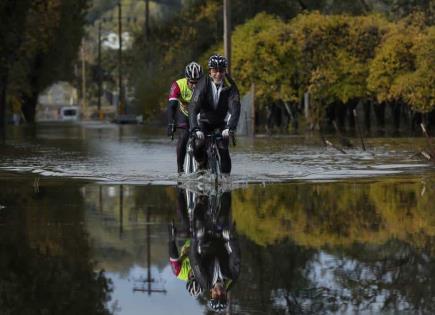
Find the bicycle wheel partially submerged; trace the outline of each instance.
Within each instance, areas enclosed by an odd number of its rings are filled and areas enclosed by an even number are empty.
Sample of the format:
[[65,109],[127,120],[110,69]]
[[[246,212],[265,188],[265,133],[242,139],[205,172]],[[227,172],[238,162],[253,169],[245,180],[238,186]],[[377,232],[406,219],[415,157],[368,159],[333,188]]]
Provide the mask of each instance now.
[[184,172],[186,175],[191,174],[196,172],[198,168],[198,165],[194,157],[193,152],[193,146],[190,140],[187,145],[186,153],[184,163]]
[[211,179],[214,183],[217,187],[219,183],[219,177],[221,173],[220,162],[220,160],[218,152],[216,147],[214,147],[212,151],[210,153],[208,159],[208,163],[211,174]]

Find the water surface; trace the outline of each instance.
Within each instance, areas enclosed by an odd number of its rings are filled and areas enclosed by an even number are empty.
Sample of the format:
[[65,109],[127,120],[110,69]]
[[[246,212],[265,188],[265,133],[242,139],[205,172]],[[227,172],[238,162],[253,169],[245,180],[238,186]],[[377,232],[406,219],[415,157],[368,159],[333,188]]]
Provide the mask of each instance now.
[[[226,187],[231,195],[230,219],[235,222],[241,254],[241,272],[230,294],[229,314],[398,314],[432,314],[435,310],[434,290],[435,268],[435,214],[432,199],[434,188],[433,167],[412,155],[425,143],[419,139],[371,139],[369,152],[354,149],[345,154],[322,148],[314,137],[240,139],[234,152],[234,184]],[[151,135],[140,128],[120,128],[110,125],[65,126],[41,126],[34,132],[17,129],[9,136],[7,145],[0,149],[0,308],[4,314],[207,314],[207,295],[195,300],[187,293],[184,282],[175,277],[169,264],[168,247],[168,225],[173,219],[180,233],[179,242],[186,240],[178,195],[187,185],[176,186],[174,145],[164,137]]]

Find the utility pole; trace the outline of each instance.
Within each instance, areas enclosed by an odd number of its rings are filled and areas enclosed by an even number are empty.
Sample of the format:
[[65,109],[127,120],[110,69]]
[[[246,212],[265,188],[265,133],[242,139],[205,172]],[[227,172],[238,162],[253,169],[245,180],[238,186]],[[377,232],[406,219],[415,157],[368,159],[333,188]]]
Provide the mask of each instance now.
[[0,144],[4,144],[6,137],[6,95],[7,79],[7,75],[5,75],[1,77],[0,82]]
[[148,41],[149,39],[150,32],[149,31],[149,0],[145,0],[145,23],[144,27],[145,33],[145,41]]
[[123,229],[123,220],[124,212],[123,205],[124,201],[123,190],[123,185],[120,185],[119,198],[119,214],[120,218],[119,229],[119,238],[122,239]]
[[228,61],[228,66],[227,70],[230,75],[231,65],[231,15],[230,0],[223,0],[224,2],[223,15],[224,13],[224,54]]
[[150,223],[151,225],[150,218],[150,207],[147,207],[146,224],[146,231],[147,253],[147,278],[140,281],[144,284],[148,284],[146,289],[144,285],[143,286],[142,288],[133,288],[133,291],[145,292],[149,295],[151,295],[151,293],[162,293],[166,294],[166,290],[164,289],[153,289],[152,287],[152,283],[156,281],[152,278],[151,269],[151,242]]
[[119,101],[118,114],[120,115],[125,114],[124,97],[122,82],[122,2],[123,1],[119,0],[118,5],[118,32],[119,42],[118,61],[119,65],[118,72],[119,70],[118,77]]
[[84,116],[87,105],[86,107],[86,73],[85,54],[85,41],[83,38],[82,43],[81,49],[82,69],[82,113]]
[[103,117],[101,109],[101,104],[102,84],[102,75],[101,56],[101,32],[102,22],[100,21],[98,25],[98,66],[97,70],[98,82],[98,99],[97,106],[98,116],[101,121]]

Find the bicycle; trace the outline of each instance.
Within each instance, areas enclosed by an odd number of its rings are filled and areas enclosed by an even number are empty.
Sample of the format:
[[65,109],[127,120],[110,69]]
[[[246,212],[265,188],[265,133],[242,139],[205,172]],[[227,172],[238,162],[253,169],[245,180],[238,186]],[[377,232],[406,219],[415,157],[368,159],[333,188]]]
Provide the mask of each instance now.
[[235,224],[232,222],[230,210],[231,204],[231,192],[222,193],[219,189],[210,194],[197,196],[194,211],[192,217],[192,233],[194,238],[193,242],[199,255],[205,252],[213,252],[213,249],[215,242],[223,242],[229,254],[232,250],[232,246],[227,242],[236,238]]
[[[207,160],[206,169],[210,172],[213,177],[215,186],[217,187],[219,183],[219,177],[221,174],[221,159],[218,146],[218,143],[223,140],[223,137],[220,129],[216,129],[210,133],[206,134],[205,139],[206,152]],[[194,142],[196,138],[195,134],[192,134],[188,141],[186,150],[186,154],[183,166],[184,166],[184,171],[186,175],[197,172],[199,168],[198,162],[196,160],[194,156]],[[234,132],[229,135],[231,135],[233,146],[235,146]]]
[[186,148],[186,153],[183,166],[184,170],[184,173],[187,175],[196,172],[198,168],[198,164],[195,158],[194,157],[194,152],[193,145],[194,138],[190,137],[189,138]]
[[218,146],[218,142],[222,140],[223,138],[219,129],[215,129],[212,133],[207,135],[206,149],[207,159],[207,167],[211,173],[214,177],[215,185],[218,186],[218,179],[221,172],[221,158],[219,152]]

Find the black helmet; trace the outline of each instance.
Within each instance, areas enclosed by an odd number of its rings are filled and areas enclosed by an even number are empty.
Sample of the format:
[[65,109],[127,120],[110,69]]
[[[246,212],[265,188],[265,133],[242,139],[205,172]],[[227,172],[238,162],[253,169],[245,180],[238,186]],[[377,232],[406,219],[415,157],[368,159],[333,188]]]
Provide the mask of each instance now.
[[226,299],[210,299],[208,303],[208,306],[212,311],[220,313],[225,311],[227,307],[227,303]]
[[186,284],[186,288],[190,295],[195,297],[199,296],[202,292],[203,291],[202,288],[198,282],[193,278],[194,279],[189,279]]
[[188,80],[192,80],[197,81],[201,78],[203,74],[201,66],[197,63],[193,61],[187,65],[185,69],[185,75]]
[[228,64],[228,62],[226,58],[220,55],[216,55],[218,54],[211,56],[208,61],[208,68],[227,68]]

